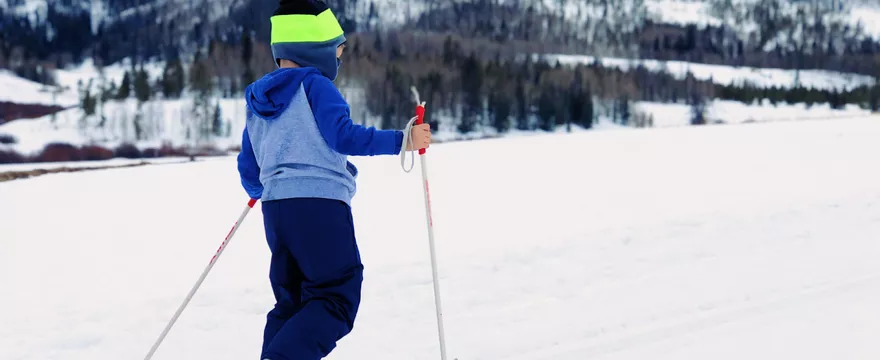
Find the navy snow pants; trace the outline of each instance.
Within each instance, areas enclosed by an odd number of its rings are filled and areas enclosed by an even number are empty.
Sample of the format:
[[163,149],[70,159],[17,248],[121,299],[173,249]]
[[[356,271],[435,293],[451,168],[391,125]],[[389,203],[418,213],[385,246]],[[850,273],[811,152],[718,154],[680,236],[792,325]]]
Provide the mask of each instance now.
[[269,277],[276,301],[274,308],[267,315],[261,359],[282,360],[318,360],[328,355],[336,347],[336,342],[352,330],[360,300],[363,277],[363,267],[355,238],[351,210],[347,204],[336,200],[312,198],[297,198],[262,202],[262,209],[267,240],[272,254]]

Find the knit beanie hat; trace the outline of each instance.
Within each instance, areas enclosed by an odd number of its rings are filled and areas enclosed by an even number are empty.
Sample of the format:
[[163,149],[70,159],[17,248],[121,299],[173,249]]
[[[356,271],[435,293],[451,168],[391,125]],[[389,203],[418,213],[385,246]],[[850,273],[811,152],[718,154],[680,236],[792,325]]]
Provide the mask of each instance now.
[[332,80],[336,79],[340,63],[336,56],[336,48],[345,41],[344,33],[335,16],[326,4],[320,0],[280,0],[279,8],[271,17],[271,48],[277,67],[280,59],[288,59],[303,67],[313,67]]

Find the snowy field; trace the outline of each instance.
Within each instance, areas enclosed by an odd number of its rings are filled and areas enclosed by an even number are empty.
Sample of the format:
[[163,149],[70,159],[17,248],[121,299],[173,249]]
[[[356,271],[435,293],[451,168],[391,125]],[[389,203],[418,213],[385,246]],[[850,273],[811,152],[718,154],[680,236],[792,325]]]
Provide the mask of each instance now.
[[[880,151],[880,118],[576,133],[433,145],[429,159],[438,252],[450,360],[713,359],[880,359],[880,240],[880,176],[876,156]],[[0,183],[0,325],[0,360],[142,359],[199,275],[246,203],[232,157],[213,161],[51,175]],[[364,302],[354,331],[328,359],[439,359],[419,170],[403,174],[397,157],[353,158],[362,171],[353,211],[366,272]],[[267,277],[269,257],[258,204],[153,359],[257,359],[264,316],[273,303]]]

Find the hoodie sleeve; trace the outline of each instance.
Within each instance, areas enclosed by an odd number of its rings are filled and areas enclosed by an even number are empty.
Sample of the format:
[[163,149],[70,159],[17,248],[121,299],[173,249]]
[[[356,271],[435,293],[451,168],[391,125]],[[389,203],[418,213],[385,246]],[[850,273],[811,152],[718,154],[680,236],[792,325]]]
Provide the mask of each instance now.
[[242,137],[241,150],[237,158],[238,168],[241,180],[241,184],[251,199],[260,199],[263,191],[263,187],[259,179],[260,169],[255,157],[248,133],[247,128],[245,128]]
[[307,96],[319,129],[327,144],[336,151],[343,154],[357,156],[392,155],[400,153],[403,137],[403,132],[398,130],[380,130],[373,127],[366,127],[353,123],[350,117],[350,108],[338,90],[328,78],[321,76],[311,76],[305,81]]

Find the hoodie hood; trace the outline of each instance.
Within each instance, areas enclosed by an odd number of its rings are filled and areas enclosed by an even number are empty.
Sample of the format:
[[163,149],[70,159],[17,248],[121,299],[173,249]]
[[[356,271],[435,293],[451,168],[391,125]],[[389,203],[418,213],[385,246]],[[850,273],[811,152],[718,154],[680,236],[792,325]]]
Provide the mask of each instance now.
[[312,74],[321,75],[321,72],[314,68],[310,67],[305,67],[301,68],[286,68],[278,69],[264,76],[248,86],[245,90],[245,97],[247,106],[250,111],[260,117],[266,120],[274,120],[284,112],[292,101],[293,97],[296,93],[306,77]]

